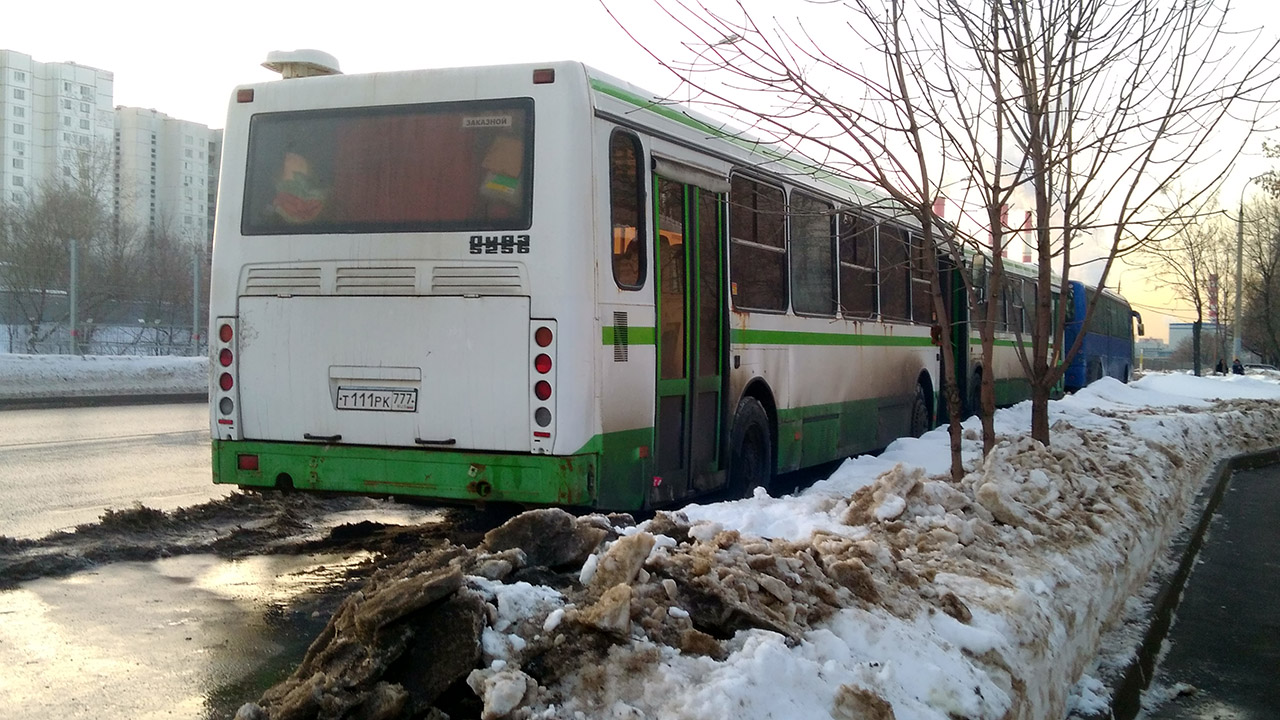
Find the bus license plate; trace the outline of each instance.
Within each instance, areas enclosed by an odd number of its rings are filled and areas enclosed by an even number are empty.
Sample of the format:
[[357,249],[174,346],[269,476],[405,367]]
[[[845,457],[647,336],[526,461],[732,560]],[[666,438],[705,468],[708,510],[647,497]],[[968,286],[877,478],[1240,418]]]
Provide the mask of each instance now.
[[337,410],[354,410],[400,412],[416,412],[417,396],[417,388],[405,389],[362,387],[346,387],[340,386],[337,393],[336,406]]

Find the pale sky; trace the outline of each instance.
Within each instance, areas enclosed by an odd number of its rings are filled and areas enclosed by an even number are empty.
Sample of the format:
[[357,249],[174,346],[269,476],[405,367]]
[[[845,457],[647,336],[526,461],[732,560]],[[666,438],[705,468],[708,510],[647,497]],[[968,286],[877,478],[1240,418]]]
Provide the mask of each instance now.
[[[450,2],[394,0],[284,2],[232,0],[200,3],[146,0],[66,0],[58,3],[6,2],[0,27],[0,48],[23,52],[42,62],[72,61],[113,72],[115,104],[155,109],[177,118],[222,128],[230,93],[237,84],[272,80],[278,76],[260,66],[269,51],[316,47],[336,56],[345,73],[574,59],[660,94],[673,94],[679,83],[619,29],[598,0],[487,0]],[[635,33],[667,59],[680,57],[675,27],[647,2],[612,0],[609,7],[622,10]],[[1222,197],[1234,206],[1246,179],[1269,169],[1258,138],[1224,187]],[[1121,290],[1136,303],[1164,307],[1173,299],[1147,289],[1141,272],[1129,269],[1121,277]],[[1163,318],[1143,307],[1149,335],[1167,337],[1166,322],[1191,318]],[[776,0],[767,4],[767,14],[805,13],[804,3]],[[1273,0],[1247,0],[1235,4],[1246,9],[1256,6],[1259,20],[1275,13]]]

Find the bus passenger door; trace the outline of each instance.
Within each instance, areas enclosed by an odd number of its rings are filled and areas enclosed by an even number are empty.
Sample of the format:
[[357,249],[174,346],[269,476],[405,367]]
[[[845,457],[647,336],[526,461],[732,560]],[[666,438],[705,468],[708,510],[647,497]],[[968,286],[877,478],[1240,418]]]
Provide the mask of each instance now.
[[658,309],[656,406],[657,410],[655,476],[648,500],[651,507],[722,486],[726,482],[721,437],[724,420],[725,327],[722,195],[695,185],[655,175],[656,261],[656,304]]

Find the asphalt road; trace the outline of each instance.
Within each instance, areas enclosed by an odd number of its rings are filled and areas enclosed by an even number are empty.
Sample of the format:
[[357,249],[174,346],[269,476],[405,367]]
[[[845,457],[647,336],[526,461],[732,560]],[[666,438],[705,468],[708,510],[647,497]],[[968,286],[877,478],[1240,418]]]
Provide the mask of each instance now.
[[1261,469],[1236,471],[1209,527],[1209,531],[1176,611],[1176,619],[1167,638],[1168,651],[1157,670],[1154,685],[1161,693],[1182,690],[1181,696],[1139,716],[1151,720],[1271,720],[1280,716],[1280,466],[1274,465]]
[[229,494],[232,489],[211,483],[207,403],[14,410],[0,412],[0,535],[18,538],[32,538],[97,520],[105,509],[128,509],[138,501],[161,511],[197,504]]

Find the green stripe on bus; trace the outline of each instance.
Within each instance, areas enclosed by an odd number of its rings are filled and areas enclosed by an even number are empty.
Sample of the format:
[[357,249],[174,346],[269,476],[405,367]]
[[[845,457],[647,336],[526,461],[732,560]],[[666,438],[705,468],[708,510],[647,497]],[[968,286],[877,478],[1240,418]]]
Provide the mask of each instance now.
[[[415,496],[468,502],[495,501],[565,505],[592,505],[595,479],[598,475],[599,455],[561,456],[302,443],[216,440],[212,442],[213,482],[250,487],[275,487],[286,478],[295,489],[380,495]],[[239,469],[239,455],[256,455],[257,470]]]
[[[933,344],[930,337],[806,332],[771,330],[732,329],[730,333],[731,344],[778,345],[912,347],[925,347]],[[627,328],[627,345],[651,345],[655,343],[655,328],[632,326]],[[606,325],[602,330],[602,343],[606,346],[614,346],[616,339],[616,329]]]
[[[995,339],[992,346],[999,347],[1016,347],[1020,344],[1018,340],[1007,340]],[[970,338],[970,345],[978,348],[981,344],[981,337],[974,336]],[[1032,348],[1031,338],[1027,337],[1020,343],[1029,350]]]
[[[629,326],[626,330],[626,345],[655,345],[655,327]],[[602,328],[602,345],[611,346],[617,343],[617,333],[615,327],[606,326]]]
[[833,346],[925,347],[933,345],[929,336],[909,336],[804,332],[771,330],[733,329],[731,333],[731,343],[738,344],[798,345]]

